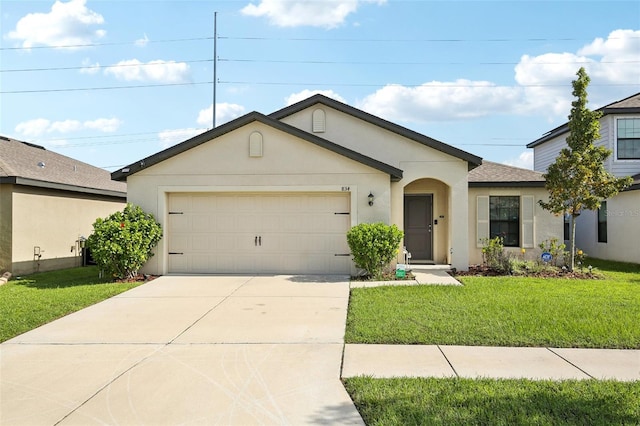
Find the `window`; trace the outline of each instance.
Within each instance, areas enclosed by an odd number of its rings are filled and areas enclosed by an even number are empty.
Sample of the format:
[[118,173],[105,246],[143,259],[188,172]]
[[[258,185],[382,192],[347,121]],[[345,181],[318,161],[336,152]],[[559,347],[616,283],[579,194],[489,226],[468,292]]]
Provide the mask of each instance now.
[[520,197],[516,196],[490,196],[489,204],[490,222],[490,238],[502,237],[504,246],[509,247],[520,247]]
[[570,240],[570,233],[571,219],[571,215],[565,213],[564,218],[564,240]]
[[640,118],[626,118],[617,120],[617,159],[640,159]]
[[607,202],[603,201],[597,213],[597,234],[599,243],[607,243]]
[[477,195],[476,226],[476,244],[478,248],[482,247],[484,239],[499,237],[503,238],[504,245],[510,247],[516,247],[531,248],[535,247],[535,197],[531,195],[511,196],[499,196]]

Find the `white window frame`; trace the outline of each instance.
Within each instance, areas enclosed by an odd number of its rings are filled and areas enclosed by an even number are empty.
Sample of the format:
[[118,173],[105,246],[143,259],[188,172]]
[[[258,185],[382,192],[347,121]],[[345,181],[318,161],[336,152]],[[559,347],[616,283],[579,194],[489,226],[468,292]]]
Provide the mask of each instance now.
[[613,159],[614,163],[626,163],[624,164],[633,163],[640,163],[640,159],[618,159],[618,121],[622,119],[640,119],[640,115],[630,115],[628,116],[618,116],[614,117],[613,130]]
[[519,247],[526,248],[534,248],[536,240],[535,231],[535,197],[532,195],[510,194],[491,194],[487,195],[479,195],[476,199],[476,247],[482,247],[482,239],[486,238],[490,238],[490,203],[489,201],[491,196],[517,196],[520,201],[519,224],[519,239],[520,243]]

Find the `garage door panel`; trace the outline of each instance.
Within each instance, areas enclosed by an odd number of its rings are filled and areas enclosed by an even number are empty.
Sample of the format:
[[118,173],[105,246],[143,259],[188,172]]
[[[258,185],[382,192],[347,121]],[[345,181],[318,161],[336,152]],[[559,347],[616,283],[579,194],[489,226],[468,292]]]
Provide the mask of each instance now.
[[351,264],[350,258],[335,255],[349,252],[346,242],[346,234],[350,226],[350,214],[334,214],[349,212],[350,197],[348,193],[296,194],[279,193],[263,194],[226,194],[205,193],[201,194],[171,194],[169,198],[170,210],[182,213],[169,216],[168,246],[170,252],[182,252],[184,255],[170,255],[169,272],[182,273],[349,273]]

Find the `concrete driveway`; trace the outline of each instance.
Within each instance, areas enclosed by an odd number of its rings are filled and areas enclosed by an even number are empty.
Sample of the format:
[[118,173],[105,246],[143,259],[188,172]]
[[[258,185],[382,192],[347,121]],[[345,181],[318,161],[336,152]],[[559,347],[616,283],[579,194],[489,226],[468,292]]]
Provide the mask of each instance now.
[[348,277],[242,276],[173,277],[166,276],[0,344],[0,424],[88,425],[95,424],[131,425],[220,424],[364,424],[339,379],[349,287]]

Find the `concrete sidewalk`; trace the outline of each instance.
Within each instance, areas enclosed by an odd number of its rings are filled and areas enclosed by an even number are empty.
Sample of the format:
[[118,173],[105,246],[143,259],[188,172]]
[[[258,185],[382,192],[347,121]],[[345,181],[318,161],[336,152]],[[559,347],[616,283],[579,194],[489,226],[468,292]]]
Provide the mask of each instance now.
[[344,351],[342,374],[343,378],[365,375],[379,378],[404,377],[521,378],[539,380],[544,379],[555,380],[578,379],[609,379],[623,381],[640,381],[640,350],[556,348],[478,347],[470,346],[420,345],[381,345],[347,344]]
[[350,285],[353,288],[363,288],[383,286],[399,286],[422,285],[452,285],[461,286],[461,283],[447,272],[451,268],[447,265],[411,265],[411,272],[415,278],[411,280],[379,281],[352,281]]

